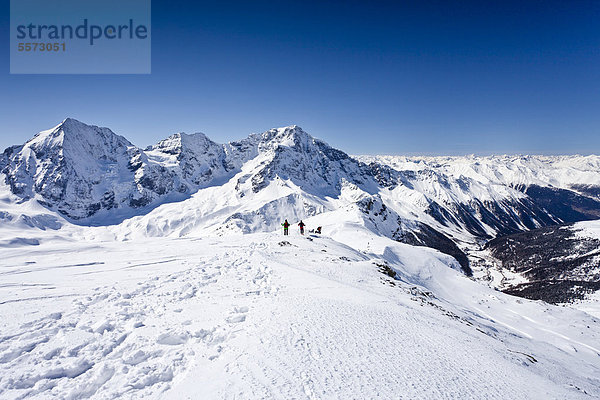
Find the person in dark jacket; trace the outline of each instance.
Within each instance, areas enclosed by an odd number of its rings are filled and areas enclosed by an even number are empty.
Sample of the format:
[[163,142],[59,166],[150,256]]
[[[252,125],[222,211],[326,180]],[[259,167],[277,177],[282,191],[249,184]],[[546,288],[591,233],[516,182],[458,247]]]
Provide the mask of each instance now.
[[284,234],[284,235],[288,235],[288,229],[290,225],[288,221],[287,222],[287,218],[281,225],[283,226]]
[[300,234],[303,235],[304,233],[304,229],[305,225],[302,220],[301,220],[298,225],[300,228]]

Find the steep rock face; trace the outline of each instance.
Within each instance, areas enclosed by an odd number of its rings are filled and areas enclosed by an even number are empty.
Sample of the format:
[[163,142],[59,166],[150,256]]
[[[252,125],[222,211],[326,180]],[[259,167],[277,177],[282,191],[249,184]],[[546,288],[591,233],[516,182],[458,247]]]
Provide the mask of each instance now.
[[44,204],[74,219],[89,217],[103,207],[108,209],[116,206],[115,189],[120,186],[133,186],[133,173],[123,173],[131,159],[131,143],[124,138],[113,133],[109,129],[86,125],[72,119],[67,119],[53,129],[41,132],[22,146],[7,149],[4,154],[6,161],[2,171],[6,176],[6,181],[13,193],[27,199],[38,194]]
[[201,133],[190,135],[183,133],[178,133],[149,147],[144,151],[151,160],[164,166],[178,176],[180,182],[184,183],[190,188],[197,188],[206,186],[229,176],[235,168],[227,159],[227,155],[223,146],[214,142]]
[[259,154],[269,154],[269,158],[252,178],[252,188],[255,193],[267,186],[269,182],[277,177],[286,180],[290,180],[308,193],[317,195],[338,196],[341,189],[341,182],[345,180],[352,183],[369,192],[376,192],[377,184],[366,165],[361,163],[339,150],[332,148],[324,142],[312,137],[297,126],[291,126],[285,128],[273,129],[250,139],[257,141],[257,150]]
[[235,162],[236,153],[232,152],[230,160],[224,146],[214,143],[203,134],[187,135],[182,133],[176,134],[143,151],[109,129],[87,125],[73,119],[68,118],[55,128],[41,132],[22,146],[14,146],[5,150],[0,159],[0,167],[12,192],[26,199],[35,197],[48,208],[59,212],[74,222],[85,224],[100,224],[115,223],[133,215],[144,213],[166,201],[182,200],[202,187],[222,183],[230,177],[233,170],[245,161]]
[[527,229],[534,229],[538,227],[551,225],[563,222],[559,217],[549,212],[529,198],[514,199],[510,198],[498,200],[484,200],[474,199],[464,203],[459,202],[440,205],[438,202],[432,200],[425,212],[434,218],[440,223],[445,226],[453,225],[462,227],[474,236],[489,239],[498,235],[505,235],[520,232]]

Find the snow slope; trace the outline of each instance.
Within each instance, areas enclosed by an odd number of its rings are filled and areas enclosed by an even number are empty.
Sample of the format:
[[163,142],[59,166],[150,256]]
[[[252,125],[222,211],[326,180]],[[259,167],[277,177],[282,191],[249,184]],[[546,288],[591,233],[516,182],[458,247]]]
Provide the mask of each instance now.
[[[0,263],[0,328],[0,397],[5,398],[313,398],[510,398],[573,399],[600,396],[600,321],[580,311],[514,298],[478,285],[452,268],[456,261],[433,250],[409,246],[363,231],[355,236],[336,235],[341,242],[328,237],[267,234],[254,234],[224,238],[149,239],[132,242],[47,242],[33,248],[5,248]],[[356,250],[364,248],[369,237],[369,252]],[[389,276],[390,270],[397,272],[397,280]]]
[[595,221],[586,221],[580,222],[573,224],[573,229],[580,238],[589,239],[593,239],[600,240],[600,220]]
[[[572,229],[576,236],[586,241],[592,240],[596,241],[600,241],[600,221],[585,221],[574,224]],[[600,291],[596,291],[586,299],[575,302],[574,307],[590,314],[600,319]],[[600,271],[600,251],[598,251],[595,256],[596,268],[596,273]]]
[[17,196],[13,194],[4,182],[0,180],[0,248],[4,247],[17,246],[26,243],[33,245],[39,244],[41,237],[53,237],[62,236],[66,234],[68,222],[54,213],[49,211],[34,200],[24,201]]

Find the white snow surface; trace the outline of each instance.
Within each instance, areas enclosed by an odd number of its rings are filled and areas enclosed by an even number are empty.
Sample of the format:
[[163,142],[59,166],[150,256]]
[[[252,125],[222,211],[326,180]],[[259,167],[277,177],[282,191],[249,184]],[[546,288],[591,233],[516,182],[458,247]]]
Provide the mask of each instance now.
[[[575,232],[575,236],[584,239],[593,239],[600,240],[600,220],[593,221],[584,221],[576,223],[572,228]],[[600,319],[600,291],[597,291],[584,300],[580,300],[574,303],[573,307],[586,312]],[[600,261],[600,249],[597,249],[596,256]]]
[[[165,398],[249,399],[266,398],[385,398],[586,399],[600,395],[600,320],[575,309],[519,299],[489,289],[463,276],[452,258],[430,249],[410,246],[376,235],[352,221],[338,225],[329,236],[263,233],[218,237],[150,238],[127,241],[46,238],[37,245],[3,246],[0,266],[0,399],[90,398],[101,399]],[[377,265],[387,265],[397,272],[399,280],[381,273]]]
[[585,221],[579,222],[574,224],[573,229],[578,237],[583,238],[588,238],[600,240],[600,220],[596,220],[592,221]]

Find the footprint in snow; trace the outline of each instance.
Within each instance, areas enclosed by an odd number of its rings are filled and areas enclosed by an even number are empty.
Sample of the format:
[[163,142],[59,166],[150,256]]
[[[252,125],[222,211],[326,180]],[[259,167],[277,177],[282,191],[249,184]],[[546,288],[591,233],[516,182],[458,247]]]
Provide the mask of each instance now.
[[234,315],[227,318],[227,322],[232,323],[240,323],[245,321],[246,317],[246,316],[242,314],[237,314],[239,315]]
[[138,351],[125,355],[123,358],[123,362],[128,365],[136,365],[147,360],[150,356],[150,354],[146,353],[145,352],[141,350],[136,350]]
[[250,309],[246,306],[243,306],[239,307],[235,307],[233,311],[233,315],[229,316],[226,320],[230,323],[240,323],[245,321],[246,319],[246,315],[245,315],[249,310]]
[[168,345],[181,345],[186,343],[188,339],[188,334],[179,334],[172,332],[168,332],[160,335],[157,339],[157,344]]

